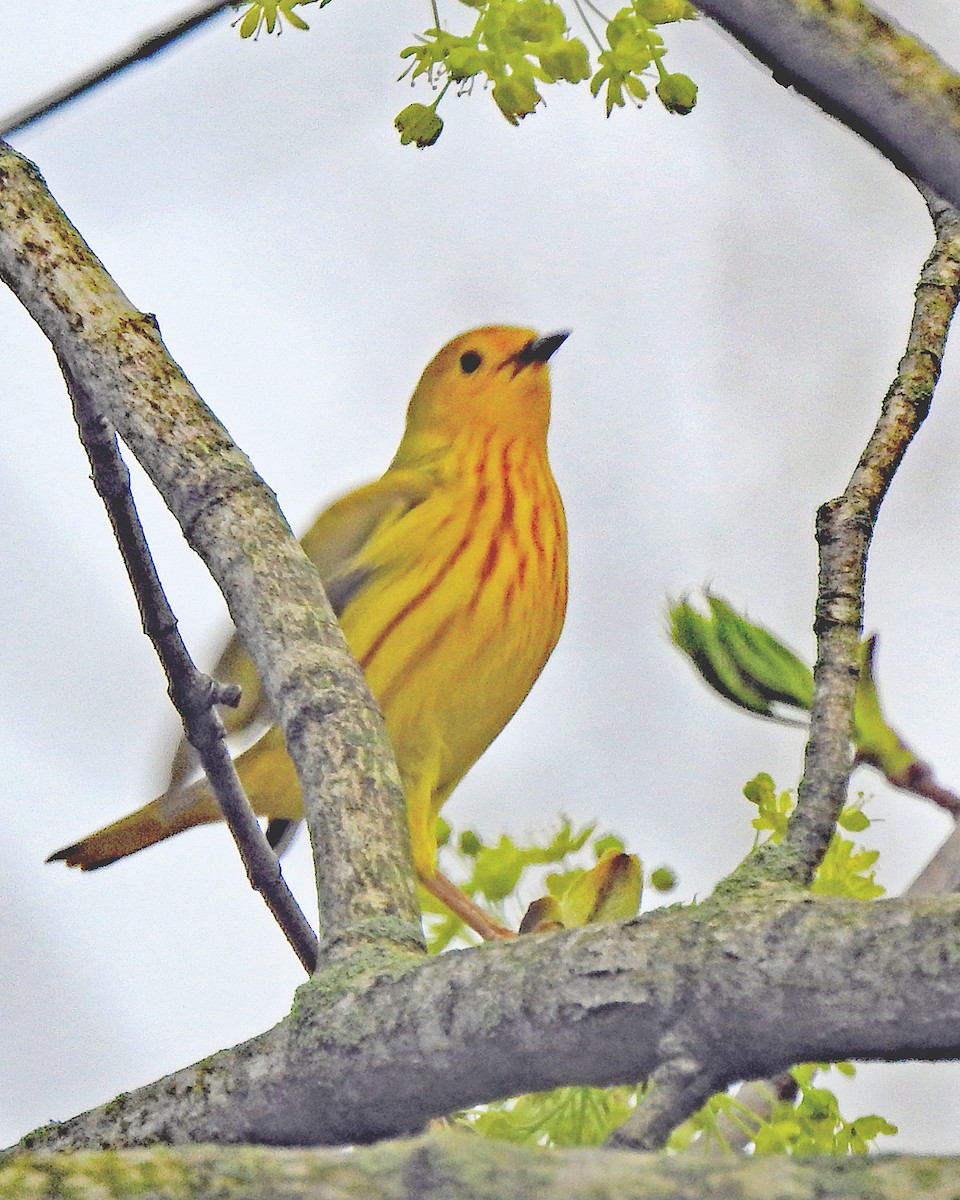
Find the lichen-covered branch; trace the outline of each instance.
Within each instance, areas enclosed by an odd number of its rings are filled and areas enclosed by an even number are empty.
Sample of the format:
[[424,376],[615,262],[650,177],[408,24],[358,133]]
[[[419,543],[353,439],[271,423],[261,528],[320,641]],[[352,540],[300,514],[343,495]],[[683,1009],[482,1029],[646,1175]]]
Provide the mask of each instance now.
[[292,1015],[264,1036],[119,1098],[104,1107],[37,1131],[24,1145],[54,1149],[201,1141],[306,1145],[363,1142],[420,1130],[428,1119],[494,1098],[567,1084],[604,1085],[628,1083],[647,1077],[682,1047],[692,1062],[709,1063],[715,1084],[772,1074],[797,1061],[910,1059],[960,1056],[960,898],[949,897],[867,904],[768,888],[728,904],[662,911],[624,923],[528,937],[427,960],[373,955],[349,969],[320,971],[301,988]]
[[877,147],[909,176],[920,177],[955,206],[960,207],[960,76],[919,41],[878,12],[855,0],[697,0],[697,9],[712,18],[771,69],[777,82],[793,87]]
[[221,589],[257,667],[299,773],[318,872],[320,911],[326,947],[386,940],[409,948],[420,944],[419,913],[413,888],[403,794],[381,717],[329,607],[317,573],[294,538],[270,491],[167,353],[153,319],[135,310],[55,203],[33,165],[0,142],[0,274],[50,340],[60,360],[137,457]]
[[258,1147],[156,1147],[150,1150],[81,1152],[69,1157],[33,1153],[0,1164],[0,1192],[6,1200],[25,1200],[68,1195],[76,1200],[98,1200],[106,1195],[148,1200],[189,1200],[222,1196],[237,1200],[409,1200],[489,1200],[506,1196],[532,1200],[639,1200],[663,1198],[765,1200],[777,1195],[797,1200],[864,1200],[956,1200],[956,1164],[951,1160],[886,1155],[840,1159],[831,1156],[791,1158],[776,1155],[703,1157],[687,1155],[667,1156],[580,1149],[545,1152],[453,1131],[343,1152],[329,1149],[297,1150]]

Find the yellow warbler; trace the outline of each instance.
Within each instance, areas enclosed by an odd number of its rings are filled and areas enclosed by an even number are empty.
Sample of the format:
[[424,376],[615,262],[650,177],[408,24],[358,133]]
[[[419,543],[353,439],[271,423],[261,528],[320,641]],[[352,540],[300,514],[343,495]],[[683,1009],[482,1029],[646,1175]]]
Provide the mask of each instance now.
[[[345,635],[383,711],[405,791],[414,867],[422,883],[487,937],[505,932],[436,870],[436,816],[451,791],[516,711],[550,655],[563,624],[567,587],[566,531],[561,503],[545,450],[550,402],[547,360],[566,338],[566,332],[539,337],[527,329],[489,325],[450,341],[427,366],[410,402],[404,436],[384,477],[345,496],[323,512],[303,539],[304,549],[318,568]],[[50,856],[86,870],[98,868],[192,826],[222,819],[206,779],[182,786],[182,757],[168,791],[145,807]],[[279,727],[273,726],[235,762],[254,811],[279,827],[303,817],[301,791]],[[252,665],[235,643],[222,657],[217,677],[242,682],[245,694],[238,715],[224,714],[230,725],[250,725],[262,710],[262,693]]]

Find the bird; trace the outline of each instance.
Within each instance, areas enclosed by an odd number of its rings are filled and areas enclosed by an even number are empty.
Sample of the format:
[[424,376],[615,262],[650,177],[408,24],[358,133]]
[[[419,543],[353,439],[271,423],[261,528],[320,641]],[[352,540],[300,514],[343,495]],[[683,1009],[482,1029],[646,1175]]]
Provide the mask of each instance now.
[[[567,542],[564,509],[546,454],[551,399],[548,362],[570,331],[539,336],[531,329],[491,324],[462,334],[448,342],[429,363],[414,390],[398,450],[382,478],[350,492],[322,511],[301,542],[316,567],[345,636],[384,715],[404,791],[414,869],[422,885],[486,939],[511,934],[437,868],[436,818],[450,793],[515,713],[535,682],[560,637],[567,602]],[[189,828],[223,819],[205,776],[187,784],[188,757],[180,752],[167,791],[149,804],[49,856],[85,871],[97,869]],[[234,761],[255,814],[267,818],[271,842],[279,843],[303,816],[302,795],[279,726],[273,725]],[[253,729],[267,714],[265,698],[252,663],[235,636],[214,671],[216,678],[243,685],[241,704],[223,713],[229,728]]]

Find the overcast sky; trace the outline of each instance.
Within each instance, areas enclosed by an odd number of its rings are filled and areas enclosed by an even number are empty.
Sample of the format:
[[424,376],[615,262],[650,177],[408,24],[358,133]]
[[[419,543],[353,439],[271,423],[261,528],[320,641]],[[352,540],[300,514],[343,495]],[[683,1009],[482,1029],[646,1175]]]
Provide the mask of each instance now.
[[[444,100],[445,133],[430,151],[399,146],[392,117],[418,93],[397,82],[399,49],[430,21],[430,6],[334,4],[307,12],[312,31],[243,43],[225,19],[12,140],[37,163],[59,201],[135,305],[156,313],[168,348],[273,488],[293,526],[303,529],[327,498],[383,472],[399,439],[406,401],[424,365],[447,338],[487,321],[574,331],[553,362],[551,456],[570,524],[570,607],[561,643],[522,711],[459,788],[445,811],[456,825],[521,835],[551,829],[559,812],[617,830],[650,867],[667,862],[680,873],[679,899],[702,895],[747,852],[752,834],[742,784],[762,769],[788,788],[799,778],[803,736],[752,720],[709,695],[665,638],[666,599],[710,584],[809,656],[816,571],[813,513],[846,484],[903,349],[917,274],[932,242],[926,210],[912,186],[867,145],[785,89],[706,21],[668,30],[669,63],[700,83],[700,104],[688,119],[667,116],[655,101],[607,119],[584,88],[554,88],[537,114],[511,129],[486,94]],[[42,862],[50,851],[141,804],[159,791],[177,727],[75,435],[53,354],[14,298],[0,290],[0,393],[7,426],[0,453],[0,749],[5,767],[0,874],[0,1029],[0,1145],[268,1028],[286,1012],[303,972],[246,880],[223,828],[200,829],[90,877]],[[960,789],[958,710],[958,353],[953,347],[930,416],[886,500],[871,555],[866,627],[880,632],[879,679],[890,717],[946,784]],[[8,3],[0,116],[180,10],[162,0],[72,0],[35,0],[29,15]],[[960,1153],[958,1067],[866,1067],[842,1093],[848,1115],[876,1110],[902,1127],[887,1149]],[[223,602],[140,474],[136,495],[182,630],[197,657],[207,663],[224,631]],[[946,818],[862,771],[853,779],[876,823],[866,837],[881,853],[880,881],[895,892],[911,880],[949,830]],[[891,0],[885,7],[960,66],[955,0]],[[310,857],[302,839],[284,870],[310,904]]]

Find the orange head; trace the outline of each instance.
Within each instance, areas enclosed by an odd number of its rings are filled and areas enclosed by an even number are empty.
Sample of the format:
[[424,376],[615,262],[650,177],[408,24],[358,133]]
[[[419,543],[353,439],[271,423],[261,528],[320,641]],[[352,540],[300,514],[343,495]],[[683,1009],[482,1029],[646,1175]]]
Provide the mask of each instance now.
[[533,330],[504,326],[486,326],[457,336],[440,350],[424,371],[409,405],[406,429],[397,458],[406,459],[452,444],[463,431],[496,427],[500,432],[528,437],[540,444],[545,444],[550,408],[550,394],[547,361],[569,334],[565,331],[539,337]]

